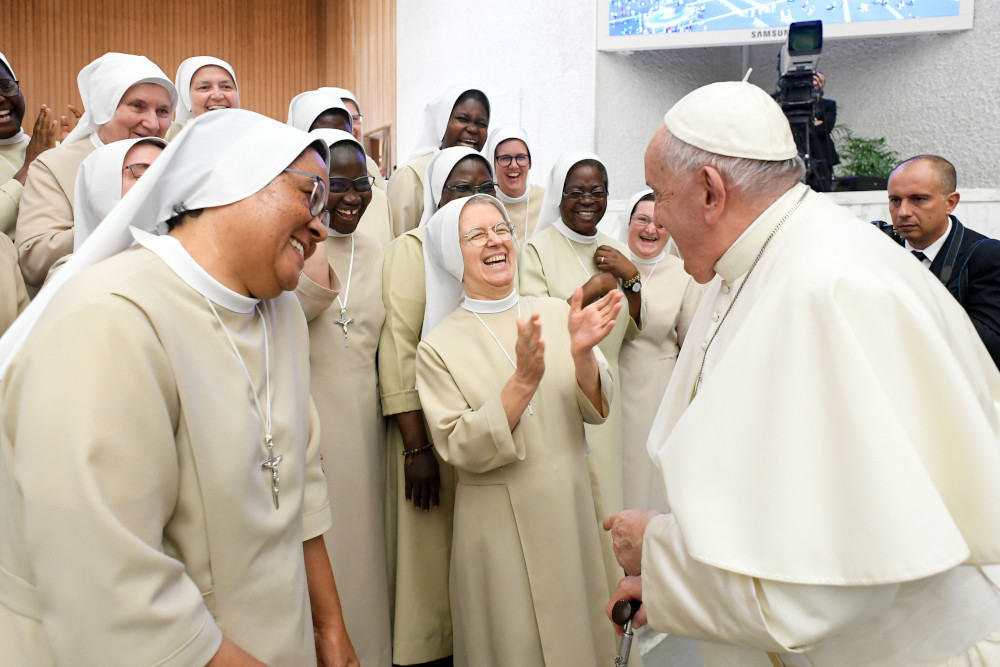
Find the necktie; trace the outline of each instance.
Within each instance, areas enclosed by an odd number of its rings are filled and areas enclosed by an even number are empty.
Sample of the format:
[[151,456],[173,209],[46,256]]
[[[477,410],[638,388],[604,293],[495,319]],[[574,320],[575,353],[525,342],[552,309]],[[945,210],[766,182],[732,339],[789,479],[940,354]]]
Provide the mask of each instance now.
[[919,261],[923,262],[924,260],[928,260],[929,262],[929,258],[922,252],[917,250],[913,250],[912,253]]

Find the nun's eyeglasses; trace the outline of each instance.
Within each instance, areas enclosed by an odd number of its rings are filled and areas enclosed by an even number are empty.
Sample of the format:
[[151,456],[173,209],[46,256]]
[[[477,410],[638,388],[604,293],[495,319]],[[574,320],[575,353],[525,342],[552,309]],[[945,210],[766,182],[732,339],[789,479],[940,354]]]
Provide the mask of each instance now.
[[326,209],[328,197],[328,186],[326,180],[315,174],[291,168],[286,168],[283,171],[309,177],[313,180],[313,189],[311,193],[309,202],[310,212],[313,217],[319,217],[322,224],[326,226],[329,220],[329,213]]
[[18,94],[19,90],[19,81],[14,79],[0,79],[0,96],[10,97]]
[[585,192],[581,190],[574,190],[562,193],[563,197],[575,200],[580,200],[588,197],[597,200],[606,199],[610,193],[602,189],[598,189],[589,192]]
[[494,195],[496,190],[496,182],[489,181],[478,186],[474,186],[466,182],[461,182],[455,185],[444,184],[444,188],[466,196],[473,194],[481,194]]
[[487,244],[489,237],[488,230],[492,230],[495,235],[502,241],[511,237],[513,232],[513,224],[506,221],[501,221],[489,227],[474,227],[461,237],[465,239],[473,246],[482,247]]
[[127,171],[132,175],[133,179],[138,180],[151,165],[148,163],[132,163],[134,164],[124,165],[123,171]]
[[347,193],[352,186],[358,193],[371,191],[373,185],[375,180],[374,176],[365,176],[354,179],[337,177],[331,177],[329,181],[330,189],[330,193],[341,194]]
[[512,156],[503,154],[496,156],[496,163],[501,167],[505,168],[510,166],[512,161],[516,162],[517,166],[524,167],[529,165],[530,160],[530,156],[526,154],[519,154]]

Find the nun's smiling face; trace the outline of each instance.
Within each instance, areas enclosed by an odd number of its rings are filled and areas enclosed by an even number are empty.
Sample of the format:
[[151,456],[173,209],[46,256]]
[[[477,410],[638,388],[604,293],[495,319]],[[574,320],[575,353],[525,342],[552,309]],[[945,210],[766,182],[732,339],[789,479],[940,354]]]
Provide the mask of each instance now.
[[567,227],[573,231],[586,236],[592,236],[597,233],[597,225],[604,216],[607,206],[607,183],[603,174],[599,167],[589,161],[576,163],[567,173],[559,208],[562,220]]
[[494,227],[500,223],[506,223],[503,214],[492,204],[487,201],[473,201],[464,206],[459,219],[460,242],[464,263],[463,285],[470,298],[485,300],[497,300],[506,297],[512,289],[515,272],[515,255],[512,234],[508,231],[498,234]]
[[[22,91],[18,88],[18,92],[10,96],[0,95],[0,139],[12,137],[20,131],[25,109],[25,104]],[[0,79],[13,81],[14,77],[0,61]]]
[[442,140],[441,148],[447,148],[455,146],[466,146],[478,151],[482,151],[487,138],[489,122],[489,114],[484,105],[476,99],[467,97],[454,106]]
[[[364,156],[358,146],[348,140],[334,145],[331,149],[330,176],[330,188],[327,207],[330,213],[330,228],[341,234],[353,234],[372,198],[371,186],[366,190],[358,191],[357,186],[358,179],[363,179],[368,176]],[[348,190],[338,193],[346,185]],[[348,181],[355,182],[348,185]]]
[[494,157],[494,168],[500,189],[509,197],[522,197],[528,188],[528,175],[531,166],[530,157],[526,144],[521,139],[508,139],[497,146]]
[[128,150],[123,160],[122,179],[122,198],[135,185],[138,179],[160,154],[163,148],[150,140],[137,143]]
[[150,83],[142,83],[131,86],[122,97],[111,119],[106,123],[98,128],[98,137],[106,144],[125,139],[155,136],[163,138],[170,127],[172,111],[169,92],[161,85]]
[[632,252],[642,259],[652,259],[658,256],[663,250],[669,238],[669,234],[665,228],[656,224],[654,218],[654,203],[651,199],[638,202],[629,221],[628,230],[628,245]]
[[229,72],[220,66],[208,65],[198,69],[191,80],[190,89],[190,97],[192,105],[192,114],[196,117],[208,111],[226,108],[240,108],[239,96],[235,82]]
[[477,156],[470,155],[456,163],[445,182],[439,202],[439,209],[451,201],[473,195],[476,192],[472,189],[493,181],[485,160]]

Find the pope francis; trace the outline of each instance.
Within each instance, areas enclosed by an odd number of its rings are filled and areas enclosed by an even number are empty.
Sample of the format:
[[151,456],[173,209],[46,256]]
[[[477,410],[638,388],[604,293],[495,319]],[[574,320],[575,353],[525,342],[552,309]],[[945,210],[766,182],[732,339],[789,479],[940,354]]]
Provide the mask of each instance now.
[[655,215],[675,239],[691,276],[708,286],[649,436],[648,449],[664,480],[670,513],[630,510],[606,518],[618,559],[628,575],[613,597],[643,600],[636,623],[699,640],[704,666],[1000,665],[1000,597],[994,565],[1000,561],[999,374],[964,312],[929,272],[878,231],[799,183],[803,167],[784,114],[765,92],[747,82],[724,82],[702,87],[680,100],[667,114],[646,151],[646,178],[655,195]]

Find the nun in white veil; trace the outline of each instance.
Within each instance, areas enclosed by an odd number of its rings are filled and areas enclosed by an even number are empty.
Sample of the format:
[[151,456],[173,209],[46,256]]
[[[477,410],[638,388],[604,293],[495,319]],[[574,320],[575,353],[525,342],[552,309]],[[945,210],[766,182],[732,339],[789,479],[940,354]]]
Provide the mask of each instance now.
[[211,110],[217,110],[223,108],[240,108],[239,90],[234,69],[227,61],[211,56],[194,56],[183,61],[179,66],[176,74],[175,83],[179,100],[175,114],[175,118],[166,138],[171,141],[191,119]]
[[77,124],[60,146],[46,151],[36,159],[25,183],[15,235],[23,276],[28,285],[39,287],[44,283],[54,262],[73,251],[74,193],[78,168],[86,156],[100,146],[139,135],[165,137],[178,99],[174,84],[154,63],[142,56],[108,52],[84,67],[78,75],[78,84],[85,111]]
[[646,441],[704,288],[685,272],[682,261],[667,251],[669,233],[654,221],[653,191],[647,188],[632,195],[621,217],[622,241],[629,246],[630,258],[640,272],[646,304],[644,328],[634,339],[623,342],[619,358],[619,370],[622,386],[627,388],[629,400],[623,402],[623,499],[625,508],[653,508],[666,511],[667,507],[661,474],[649,457]]
[[442,204],[459,198],[476,194],[495,194],[496,189],[491,165],[480,153],[468,147],[460,147],[456,146],[438,151],[428,164],[424,183],[423,198],[423,211],[419,226],[424,226]]
[[325,207],[327,146],[306,134],[249,111],[229,110],[199,116],[162,154],[0,340],[0,503],[8,510],[0,513],[0,641],[11,664],[207,664],[210,660],[305,665],[334,658],[358,665],[344,627],[322,536],[331,520],[319,454],[316,414],[309,397],[308,338],[300,305],[290,293],[303,262],[326,236],[320,217]]
[[[568,299],[577,287],[583,286],[586,303],[610,291],[621,290],[626,294],[627,308],[618,319],[615,330],[601,342],[600,347],[608,360],[614,377],[618,384],[618,357],[623,341],[634,339],[644,325],[644,302],[641,290],[640,272],[631,261],[628,247],[617,239],[607,236],[597,229],[606,212],[609,193],[607,171],[599,157],[591,153],[573,152],[560,157],[553,168],[546,188],[538,225],[520,258],[519,284],[522,295],[550,296]],[[631,394],[630,388],[621,383],[608,418],[602,426],[587,426],[587,438],[592,449],[603,496],[609,512],[623,506],[623,465],[622,450],[623,432],[621,405]]]
[[407,163],[398,168],[391,176],[387,188],[397,237],[405,232],[418,226],[422,218],[425,176],[428,163],[439,150],[457,146],[465,146],[481,152],[487,140],[491,109],[487,95],[479,88],[468,86],[450,87],[426,106],[417,146]]
[[531,155],[526,132],[522,128],[502,127],[491,131],[484,152],[485,157],[491,161],[498,185],[497,198],[503,202],[512,222],[515,226],[515,236],[517,240],[517,251],[519,255],[536,228],[545,191],[541,186],[530,183]]
[[598,525],[603,513],[599,493],[593,488],[583,423],[601,423],[609,410],[612,388],[610,374],[596,344],[612,330],[622,295],[612,292],[584,309],[579,289],[570,305],[558,298],[519,297],[516,287],[513,236],[503,205],[491,196],[479,195],[447,203],[429,221],[425,235],[427,310],[417,357],[418,390],[434,445],[441,457],[454,465],[458,475],[451,568],[451,599],[456,665],[611,665],[617,644],[601,611],[617,572],[606,536]]
[[350,133],[352,126],[352,115],[343,102],[340,96],[327,89],[321,89],[303,92],[295,96],[290,103],[287,124],[307,132],[317,129],[331,129],[340,130]]
[[[75,190],[74,227],[74,251],[78,250],[83,243],[118,203],[127,191],[154,161],[155,157],[168,143],[163,139],[152,137],[119,141],[103,146],[87,156],[79,168]],[[139,145],[152,147],[152,151],[148,153],[148,161],[135,165],[128,162],[128,154]]]
[[[351,133],[360,142],[364,142],[363,125],[363,117],[358,99],[353,92],[347,89],[335,87],[322,87],[317,90],[334,93],[333,94],[339,96],[352,116],[352,126]],[[385,193],[387,182],[380,169],[378,162],[366,153],[366,162],[369,175],[375,179],[374,184]]]

